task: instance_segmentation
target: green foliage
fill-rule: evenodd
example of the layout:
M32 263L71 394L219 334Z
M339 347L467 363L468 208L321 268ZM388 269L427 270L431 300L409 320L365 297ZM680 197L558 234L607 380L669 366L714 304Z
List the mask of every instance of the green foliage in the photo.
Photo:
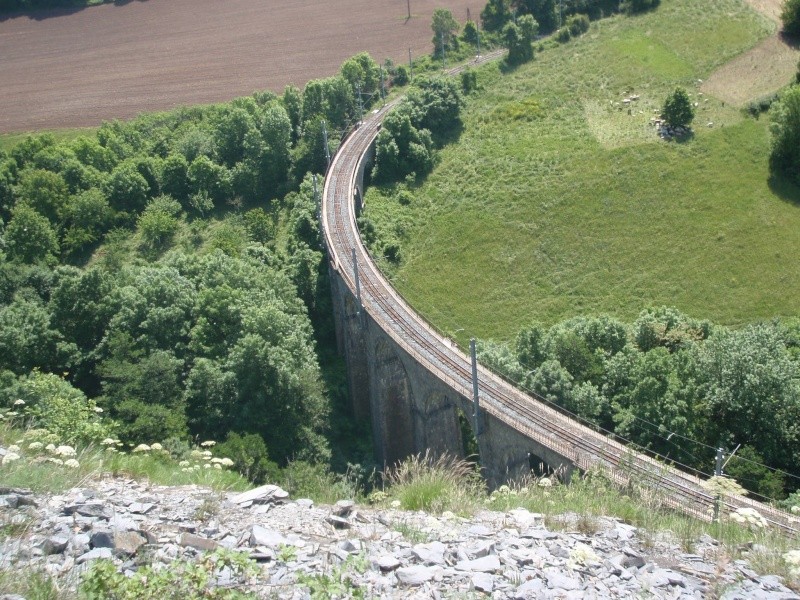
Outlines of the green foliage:
M18 296L10 303L0 307L0 364L19 375L23 375L37 367L51 371L58 372L69 369L76 359L76 346L67 340L54 325L51 313L47 309L38 299L26 299Z
M365 556L357 557L351 556L340 565L334 568L331 573L325 573L311 574L303 573L299 575L298 580L299 584L308 588L311 600L325 600L331 598L344 598L361 599L366 598L365 591L358 586L350 574L352 570L362 574L367 571L368 563Z
M50 265L55 263L59 248L57 236L48 219L26 204L19 204L14 208L11 219L5 229L4 239L9 258L27 264L43 263Z
M621 5L623 11L629 14L635 14L653 10L660 5L660 0L624 0Z
M531 15L524 15L519 18L517 23L510 22L505 25L501 33L503 41L503 45L508 48L507 62L512 65L517 65L528 61L533 58L533 50L532 43L538 30L538 25L535 20Z
M144 208L150 188L148 182L139 172L134 162L128 160L118 165L111 173L105 185L105 192L114 210L129 212L139 212Z
M672 127L688 127L694 119L694 109L687 93L683 88L676 88L665 100L662 110L662 117L667 124Z
M195 560L176 560L164 569L157 569L149 565L139 569L130 577L119 572L112 561L96 561L81 578L80 592L88 600L159 600L170 599L197 600L206 599L233 600L249 598L253 596L237 589L259 574L258 566L244 553L220 549ZM224 570L229 573L236 587L216 586L217 577Z
M568 17L565 21L565 26L569 31L572 37L576 37L588 31L590 26L590 20L588 16L584 14L575 14Z
M48 218L51 224L56 224L60 221L63 214L69 193L66 182L60 174L40 169L25 169L20 175L20 181L16 192L19 204L23 203Z
M782 175L800 184L800 84L792 86L782 94L780 100L774 104L771 113L771 127L772 139L770 159L770 168L773 173Z
M150 201L138 218L137 227L141 237L143 246L148 250L158 250L164 248L171 240L178 229L179 223L178 216L181 210L180 203L168 196L160 196Z
M240 435L235 432L229 432L224 443L218 444L215 448L215 453L219 456L229 458L235 463L233 468L253 483L260 484L277 479L279 469L276 463L269 460L267 448L262 437L257 434L248 434Z
M438 513L448 510L461 514L469 512L477 503L484 492L483 483L473 463L445 455L436 457L426 452L424 455L415 455L388 469L383 476L389 488L390 496L399 501L404 510L422 511Z
M353 483L344 476L332 473L326 465L298 460L289 462L282 471L280 484L293 497L310 498L319 503L332 504L341 499L353 499L357 497L360 491Z
M103 422L96 410L96 404L68 382L57 375L35 371L22 377L3 394L11 399L24 401L24 413L29 425L36 428L45 429L56 436L60 442L72 444L79 443L83 444L100 441L109 435L109 425Z
M444 50L449 48L457 41L457 37L460 26L453 16L450 10L442 8L436 8L433 13L431 26L433 33L432 43L434 48L434 54L440 54Z
M563 11L563 2L559 3L554 0L521 0L516 3L524 13L532 15L539 24L543 33L549 33L555 30L559 24L559 10Z
M509 0L489 0L481 12L481 20L484 30L488 32L499 32L503 29L505 25L511 21L512 17Z
M789 35L794 36L800 35L800 0L784 0L782 9L781 18L784 32Z

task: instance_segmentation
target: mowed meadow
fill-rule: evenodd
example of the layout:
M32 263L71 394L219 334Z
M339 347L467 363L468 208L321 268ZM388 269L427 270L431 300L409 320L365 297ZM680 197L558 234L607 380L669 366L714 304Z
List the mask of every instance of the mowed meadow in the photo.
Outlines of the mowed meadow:
M664 0L657 11L636 17L618 16L595 22L584 36L560 46L546 42L532 62L506 73L496 63L478 71L480 90L469 97L460 139L442 150L440 164L414 192L413 202L400 204L393 189L371 189L367 196L367 216L380 230L391 230L401 242L402 262L386 266L398 290L428 319L463 342L467 337L508 339L533 319L548 324L579 314L607 314L630 321L645 307L668 304L696 317L732 326L800 311L800 190L785 182L768 180L769 129L767 115L758 119L699 91L703 78L774 31L775 25L737 0L702 3L685 0ZM661 141L652 122L668 93L680 84L697 104L692 138L681 141Z

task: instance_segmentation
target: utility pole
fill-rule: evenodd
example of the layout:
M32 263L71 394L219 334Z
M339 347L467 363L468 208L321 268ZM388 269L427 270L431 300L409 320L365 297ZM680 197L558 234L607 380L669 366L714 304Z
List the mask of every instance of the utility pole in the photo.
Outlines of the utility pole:
M322 215L321 198L319 197L317 183L317 174L312 174L313 189L314 199L316 207L317 217L319 230L320 242L321 247L325 250L325 240L323 232L322 221Z
M410 78L410 82L413 82L413 66L411 49L409 48L408 52L409 56L409 64Z
M407 19L411 20L411 13L410 4L410 0L407 0Z
M480 38L480 32L479 25L476 21L477 42L477 53L479 57L481 55Z
M382 67L383 66L379 65L380 81L380 91L381 93L382 105L385 106L385 98L384 79Z
M563 17L562 0L559 0L559 29L561 28L562 24Z
M359 110L359 123L364 120L363 119L363 107L361 91L361 87L360 82L357 86L358 100Z
M722 477L723 460L724 456L722 448L718 448L717 451L716 456L715 477ZM714 505L713 522L719 522L721 499L721 494L719 491L715 498Z
M481 428L478 382L476 348L476 343L475 338L470 338L470 347L472 374L474 412L473 417L475 434L476 438L482 433Z
M356 249L352 247L352 256L353 264L354 276L356 291L356 296L358 307L357 315L360 315L363 310L363 306L361 297L359 277L357 260L356 253Z
M442 55L443 67L446 71L447 66L446 63L446 58L444 42L444 31L440 32L440 42Z
M327 163L326 172L330 167L331 160L329 148L326 122L323 119L321 122L323 132L324 146L324 150Z

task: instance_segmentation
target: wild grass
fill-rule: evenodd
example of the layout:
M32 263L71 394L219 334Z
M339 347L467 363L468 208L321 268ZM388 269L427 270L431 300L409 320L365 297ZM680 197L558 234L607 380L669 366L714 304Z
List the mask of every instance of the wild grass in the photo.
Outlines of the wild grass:
M478 69L480 91L470 96L459 141L444 148L434 172L418 187L412 184L413 202L400 205L393 190L370 189L366 197L367 218L402 242L400 266L387 265L396 287L425 317L463 343L470 337L508 339L525 323L535 319L549 324L577 314L604 313L631 320L645 307L665 304L723 324L735 325L775 316L797 314L800 307L800 269L794 259L800 249L800 188L768 178L768 119L755 120L699 91L699 80L770 33L773 26L738 0L701 5L690 0L665 0L657 11L634 18L618 16L593 23L589 33L565 45L545 48L532 62L505 74L494 64ZM693 137L682 143L660 141L650 120L670 91L680 84L698 104ZM628 107L621 101L632 94L640 96Z
M55 580L43 572L32 569L0 569L0 596L7 597L22 597L28 600L68 600L76 597L75 594L59 587Z
M70 140L83 135L92 135L98 128L69 128L49 130L40 130L29 132L5 133L0 133L0 150L9 151L17 144L30 135L50 134L57 140Z
M88 446L76 448L75 459L79 466L71 467L48 461L46 453L27 451L27 445L36 440L25 435L24 431L4 425L0 427L0 445L7 447L17 444L21 449L21 459L0 466L0 480L5 486L29 489L38 493L58 493L106 476L115 476L146 480L158 485L184 485L195 484L209 487L216 490L243 490L252 487L250 483L235 471L201 466L202 459L193 461L199 465L197 469L182 467L178 459L162 452L135 453L114 451L98 446Z
M473 463L447 455L435 456L427 450L424 454L415 455L388 469L384 474L385 483L389 487L391 497L399 503L399 508L405 510L438 513L449 511L459 514L468 514L477 506L485 488Z

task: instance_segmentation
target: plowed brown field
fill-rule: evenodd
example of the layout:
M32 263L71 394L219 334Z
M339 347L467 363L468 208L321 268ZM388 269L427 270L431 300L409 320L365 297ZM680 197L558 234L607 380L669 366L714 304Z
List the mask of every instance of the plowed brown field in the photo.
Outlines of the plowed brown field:
M278 92L289 82L302 87L308 80L333 74L345 58L364 50L380 61L387 57L407 62L409 47L415 56L431 51L430 19L435 7L449 8L462 23L469 7L475 17L484 0L411 0L412 19L407 19L407 0L283 0L138 0L71 11L50 11L28 16L12 16L0 21L0 132L28 131L34 129L91 126L111 118L127 118L144 111L165 110L176 106L223 101L266 88Z

